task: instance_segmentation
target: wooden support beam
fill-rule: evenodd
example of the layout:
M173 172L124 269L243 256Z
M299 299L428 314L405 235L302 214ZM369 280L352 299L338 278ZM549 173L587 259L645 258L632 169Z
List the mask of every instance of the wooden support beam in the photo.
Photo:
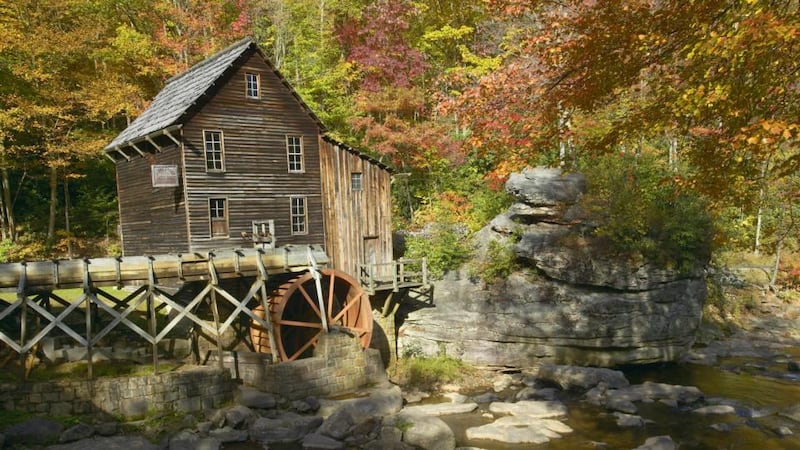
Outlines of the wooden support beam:
M162 152L162 147L157 144L150 136L148 136L145 138L147 142L148 142L155 148L158 153Z
M165 129L164 131L164 135L165 135L173 141L176 145L180 147L181 146L181 142L172 135L168 129Z
M83 295L85 298L85 333L87 356L87 376L89 380L93 380L93 348L91 336L92 336L91 291L89 269L89 261L87 258L84 262Z
M130 146L139 153L139 155L143 157L145 156L145 152L140 149L135 143L131 143Z
M118 145L114 150L122 156L126 161L130 161L131 159Z

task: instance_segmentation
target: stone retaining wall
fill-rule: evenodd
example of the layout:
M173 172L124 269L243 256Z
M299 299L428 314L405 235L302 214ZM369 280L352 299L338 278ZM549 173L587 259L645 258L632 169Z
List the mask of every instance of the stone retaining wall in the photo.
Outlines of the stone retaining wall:
M265 392L269 392L290 400L301 399L311 396L333 396L349 393L361 387L385 380L386 375L379 351L375 349L362 350L357 339L346 331L332 329L329 333L320 335L313 357L271 365L268 355L244 352L238 352L223 356L223 364L230 370L232 375L244 383ZM216 364L216 356L212 354L207 364L212 365Z
M19 384L0 384L0 405L2 409L28 412L53 417L101 412L128 417L142 417L150 410L163 411L190 412L219 406L233 400L235 384L227 371L206 367L196 367L190 369L149 376L118 378L104 378L91 381L54 381Z

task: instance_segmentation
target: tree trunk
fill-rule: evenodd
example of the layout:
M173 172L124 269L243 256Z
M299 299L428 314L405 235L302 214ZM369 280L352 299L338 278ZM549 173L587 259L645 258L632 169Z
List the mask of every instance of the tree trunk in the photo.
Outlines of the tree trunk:
M0 175L2 179L3 200L2 198L3 207L0 211L0 215L3 215L6 222L5 224L8 228L8 235L12 242L17 240L15 220L13 210L13 203L11 200L11 192L8 169L4 164L0 171Z
M47 237L47 242L50 244L54 243L55 237L55 228L57 204L57 187L58 183L56 167L50 167L50 204Z
M755 235L754 250L754 255L759 257L760 249L760 242L762 223L763 207L766 196L766 182L765 178L768 166L768 161L765 161L762 166L761 175L759 197Z
M65 205L64 209L65 221L65 229L67 236L67 242L68 258L71 259L73 258L73 244L70 221L70 196L68 182L68 180L65 176L64 185Z

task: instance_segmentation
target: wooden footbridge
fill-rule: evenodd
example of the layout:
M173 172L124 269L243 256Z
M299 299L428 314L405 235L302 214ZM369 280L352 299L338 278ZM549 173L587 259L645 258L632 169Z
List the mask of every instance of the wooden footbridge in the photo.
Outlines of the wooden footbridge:
M90 379L92 375L93 348L116 327L125 327L151 345L154 368L158 373L159 357L158 346L179 323L187 320L216 342L219 365L223 360L222 335L243 317L250 322L250 344L253 350L272 354L272 361L289 361L310 355L321 333L334 326L348 329L360 338L363 347L368 346L372 335L372 311L367 293L427 285L426 261L401 260L395 263L363 267L359 281L342 272L327 268L329 259L321 246L290 246L271 249L241 249L198 254L121 257L0 264L0 290L16 290L16 300L3 308L0 301L0 340L24 361L48 335L59 331L85 348ZM200 291L188 298L175 296L174 287L192 282ZM53 291L63 288L80 288L80 295L68 301ZM205 320L197 314L200 304L207 305L214 320ZM109 287L125 287L129 293L122 299L109 292ZM242 280L246 280L245 293L229 288L231 278L241 291ZM167 306L173 312L167 321L158 317ZM75 325L75 315L81 316L79 327Z

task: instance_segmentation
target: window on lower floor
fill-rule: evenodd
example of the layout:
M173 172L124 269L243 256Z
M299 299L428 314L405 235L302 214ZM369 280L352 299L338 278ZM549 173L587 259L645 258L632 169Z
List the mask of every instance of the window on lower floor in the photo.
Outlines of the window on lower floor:
M210 229L212 237L225 237L229 236L227 202L226 199L222 198L211 198L209 201Z
M290 197L291 221L291 230L293 235L300 234L307 234L307 216L306 197Z

